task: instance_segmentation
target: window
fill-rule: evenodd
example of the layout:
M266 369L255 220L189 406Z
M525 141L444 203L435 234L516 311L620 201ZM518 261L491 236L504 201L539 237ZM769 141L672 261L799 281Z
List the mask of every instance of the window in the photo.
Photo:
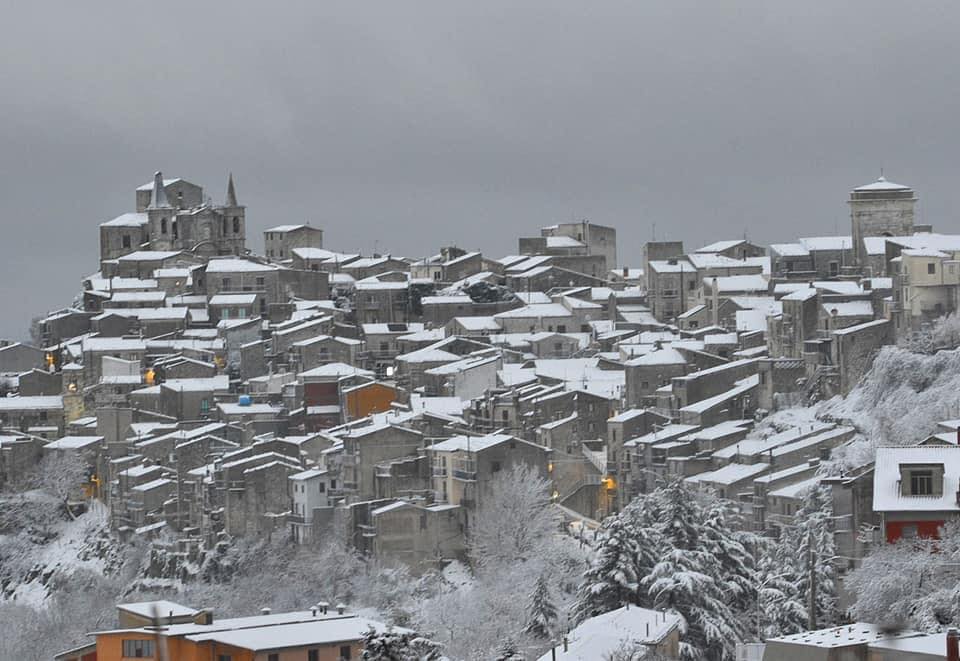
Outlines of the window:
M227 654L219 654L217 658L218 660L219 661L232 661L232 656Z
M240 220L238 216L234 216L232 219L233 231L234 234L238 234L240 231Z
M168 230L168 223L166 218L161 218L160 224L160 228L161 234L167 234Z
M221 220L221 232L222 236L227 234L227 220L224 216Z
M315 649L310 649L312 650L308 650L308 661L319 661L319 650Z
M504 423L509 422L509 414L508 410L503 410L501 413L501 418Z
M434 277L432 278L436 281L438 281L440 280L442 275L440 271L435 271L433 275Z
M839 263L836 261L830 261L829 264L829 272L831 276L835 276L839 274Z
M904 524L901 530L901 534L902 538L907 539L915 539L918 535L918 526L915 524Z
M126 234L122 236L122 247L125 248L130 248L131 246L131 240L130 236Z
M345 661L350 661L351 657L351 650L350 646L340 646L340 658Z
M689 281L688 282L688 290L692 291L695 290L697 285L695 280L691 280Z
M560 333L566 333L566 326L562 324L561 324L557 326L557 332Z
M174 239L177 239L179 235L178 232L178 224L176 220L175 219L172 223L172 235Z
M491 472L495 473L500 471L501 470L501 466L500 462L496 461L493 461L491 467Z
M225 290L229 290L231 287L231 280L229 277L225 277L221 279L221 289Z
M268 654L268 661L279 661L279 654L277 653L272 653Z
M318 482L318 487L319 493L325 493L325 483L321 482L319 484Z
M927 264L927 273L930 274L935 274L936 272L936 263L932 262Z
M263 276L259 276L255 278L256 286L259 288L263 288L265 284L265 277Z
M917 470L911 472L910 479L910 491L911 495L933 495L933 475L931 470Z
M128 658L150 658L154 656L154 640L145 639L143 640L123 640L122 645L123 657Z
M649 388L649 381L642 381L641 384L641 389L643 389L645 390Z

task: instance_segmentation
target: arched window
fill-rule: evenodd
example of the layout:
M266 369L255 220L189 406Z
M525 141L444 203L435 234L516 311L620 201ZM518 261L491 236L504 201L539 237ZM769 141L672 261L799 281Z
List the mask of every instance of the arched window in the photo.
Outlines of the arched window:
M233 229L233 233L237 235L240 231L240 221L239 217L235 216L232 219Z
M167 224L167 219L165 218L161 218L160 224L160 228L161 234L167 234L168 229Z
M174 239L178 239L178 225L176 220L173 220L171 224L172 226L172 235Z

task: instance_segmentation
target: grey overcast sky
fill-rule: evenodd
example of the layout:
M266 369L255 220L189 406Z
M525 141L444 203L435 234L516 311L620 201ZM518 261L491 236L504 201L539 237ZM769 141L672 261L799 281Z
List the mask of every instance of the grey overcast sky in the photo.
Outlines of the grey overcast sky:
M404 1L164 2L31 2L0 0L4 29L0 45L0 336L24 337L31 316L68 304L82 277L98 269L98 224L133 208L133 189L158 170L202 184L217 201L223 198L228 170L234 173L240 202L247 205L249 246L260 251L263 227L307 220L326 229L325 244L334 249L422 256L450 243L500 256L516 251L516 238L543 225L581 217L618 228L620 263L638 265L641 245L653 235L683 239L691 248L716 239L747 236L762 243L849 230L845 200L850 188L874 180L883 166L888 178L917 188L922 219L943 231L958 232L960 5L956 0L805 2L666 0L585 2L565 0Z

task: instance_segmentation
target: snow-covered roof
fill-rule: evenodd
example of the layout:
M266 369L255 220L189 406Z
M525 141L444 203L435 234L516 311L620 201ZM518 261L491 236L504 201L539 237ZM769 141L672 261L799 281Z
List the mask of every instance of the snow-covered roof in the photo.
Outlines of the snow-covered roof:
M85 448L89 446L95 446L103 442L104 436L67 436L43 445L45 450L77 450Z
M118 257L117 261L162 261L180 255L183 251L163 251L155 250L149 251L146 250L142 251L137 251Z
M829 236L800 238L799 243L809 251L830 251L851 250L853 245L851 236L847 235L845 236Z
M704 483L726 485L731 485L760 475L769 470L770 464L760 462L753 464L745 464L731 463L719 469L702 473L685 478L686 483Z
M332 362L300 373L299 377L334 377L357 376L372 378L375 376L374 372L341 362Z
M117 609L130 613L143 618L151 619L157 617L164 618L171 615L175 618L184 617L192 617L199 612L194 609L171 601L163 600L118 604Z
M805 658L798 655L780 656L789 650L806 647L811 648L832 649L876 643L884 639L908 638L920 635L913 631L895 631L877 624L859 622L832 628L809 631L767 639L765 658L781 659L786 658L790 660ZM811 658L829 658L819 655ZM840 657L829 656L830 659Z
M800 257L809 256L809 251L805 246L799 243L779 243L779 244L770 244L770 250L784 257Z
M499 319L520 318L524 319L535 318L548 318L571 317L571 312L564 305L557 303L539 303L508 310L494 315L494 319Z
M453 437L432 445L428 449L433 451L448 452L460 451L479 452L503 443L510 441L522 442L512 436L505 434L490 434L483 436L470 436L462 435Z
M704 287L712 291L714 281L716 282L717 292L721 294L736 292L759 292L768 290L768 283L762 274L754 274L752 275L739 275L718 277L714 279L709 277L704 280Z
M63 400L61 396L20 396L16 397L0 397L0 411L39 410L54 410L63 408Z
M483 331L485 330L496 331L500 330L500 326L492 316L463 316L459 317L455 317L454 321L467 331Z
M539 304L546 304L551 302L550 297L545 292L533 291L528 292L515 292L514 296L521 301L528 305Z
M664 347L628 361L624 364L633 367L639 366L662 365L681 365L686 364L687 360L683 354L675 349L670 347Z
M742 239L736 240L723 240L712 243L702 247L695 251L697 253L718 253L740 245L746 243L746 240Z
M207 273L259 272L263 272L278 270L279 266L264 264L255 261L238 258L231 258L214 258L209 261L206 270Z
M902 185L888 180L883 176L881 175L877 180L869 184L858 187L852 190L859 192L884 191L901 191L910 190L909 186Z
M214 641L219 644L257 652L261 651L300 647L327 645L340 642L348 643L361 640L366 632L373 629L379 632L387 629L382 623L354 616L342 616L333 618L317 618L311 621L265 626L253 626L223 631L188 635L187 639L195 642ZM392 631L409 632L407 629L395 628Z
M889 323L889 321L885 319L880 319L872 321L866 322L841 329L833 331L834 335L842 336L862 331L867 329L881 326Z
M546 239L546 244L548 248L574 248L585 247L585 244L571 237L565 236L548 236Z
M659 273L677 273L682 271L693 273L696 269L690 262L685 259L679 259L675 260L656 260L648 262L650 270Z
M957 494L960 489L960 446L925 445L919 446L879 447L876 449L874 475L873 506L874 512L917 511L939 512L944 511L956 512L960 510L957 500ZM901 465L919 465L938 464L944 467L942 490L941 495L926 495L920 496L900 495Z
M538 661L596 661L616 652L627 641L635 641L644 645L656 645L681 625L681 619L678 614L635 607L623 607L585 620L567 634L566 652L562 646L557 646L554 651L545 653Z
M822 303L821 306L824 311L832 316L843 317L873 317L874 312L871 301L862 301L836 302L831 301Z
M767 496L781 498L798 499L808 491L816 487L820 482L822 478L819 476L813 476L808 478L779 488L769 492Z
M148 223L148 214L139 212L133 212L129 213L125 213L109 221L104 222L99 226L116 227L139 227Z
M265 230L265 232L278 233L284 233L291 232L303 228L310 227L305 224L287 224L285 225L280 225L269 228Z

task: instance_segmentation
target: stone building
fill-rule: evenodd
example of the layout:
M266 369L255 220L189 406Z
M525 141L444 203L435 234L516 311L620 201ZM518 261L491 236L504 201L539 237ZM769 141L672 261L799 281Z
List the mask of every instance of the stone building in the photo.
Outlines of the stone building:
M265 254L268 259L280 261L293 258L293 249L304 248L310 248L323 249L323 233L321 229L312 227L308 224L274 226L264 231Z
M231 254L236 255L242 254L245 248L245 207L238 204L232 174L228 181L226 199L222 205L215 205L204 196L202 187L178 178L165 180L161 173L157 172L152 183L143 185L136 190L136 212L127 213L100 225L100 252L102 261L111 260L140 250L157 251L187 251L203 256Z
M882 176L877 181L857 188L851 191L848 203L850 207L854 263L865 264L867 255L863 238L883 236L908 236L913 234L915 208L917 197L914 191L909 187L889 181Z

